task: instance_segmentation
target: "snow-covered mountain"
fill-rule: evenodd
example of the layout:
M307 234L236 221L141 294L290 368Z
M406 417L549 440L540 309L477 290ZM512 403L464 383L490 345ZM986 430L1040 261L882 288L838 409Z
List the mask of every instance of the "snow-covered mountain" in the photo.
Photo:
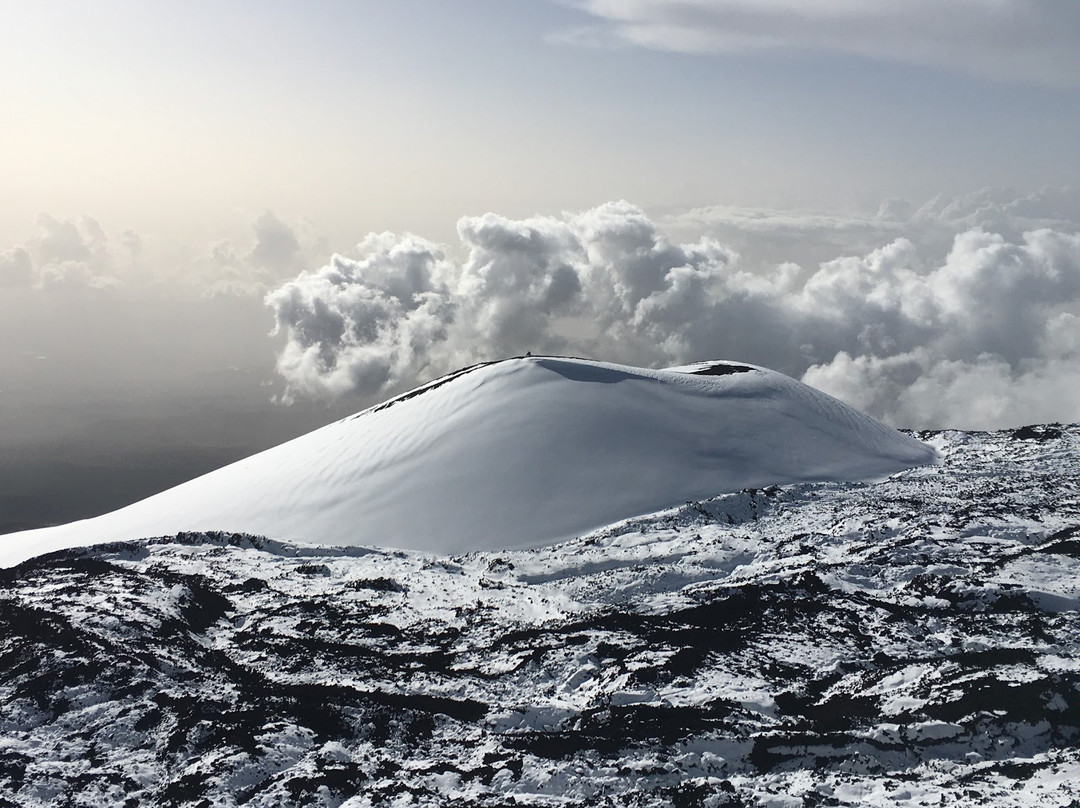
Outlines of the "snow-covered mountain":
M944 458L873 483L815 482L736 492L629 520L557 546L446 557L402 550L297 546L243 535L200 533L63 551L4 570L0 579L0 804L24 806L836 806L1070 806L1080 797L1080 428L1052 426L997 433L922 434Z
M0 537L0 564L14 564L41 552L102 542L194 531L218 530L340 546L374 545L442 552L534 547L561 541L625 518L717 494L773 484L873 479L936 460L933 450L818 391L775 372L746 365L714 361L663 372L568 358L525 357L466 368L373 408L104 516L63 526Z

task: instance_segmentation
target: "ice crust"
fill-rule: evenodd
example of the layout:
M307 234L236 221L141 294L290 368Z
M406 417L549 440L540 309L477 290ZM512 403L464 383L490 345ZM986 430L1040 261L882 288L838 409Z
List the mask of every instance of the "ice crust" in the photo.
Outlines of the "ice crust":
M538 547L559 542L622 519L722 493L777 484L878 479L910 467L936 462L935 450L810 387L771 370L719 361L659 371L568 358L528 357L475 366L119 510L88 520L0 537L0 565L9 566L45 552L103 542L208 530L250 533L278 539L340 546L375 545L443 553Z

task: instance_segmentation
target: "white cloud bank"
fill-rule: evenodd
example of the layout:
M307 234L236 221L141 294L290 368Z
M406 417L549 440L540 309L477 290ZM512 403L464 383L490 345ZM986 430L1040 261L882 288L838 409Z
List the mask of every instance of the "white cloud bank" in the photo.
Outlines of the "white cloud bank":
M334 398L353 392L373 401L471 362L532 351L580 355L651 366L725 357L775 367L900 426L985 428L1051 420L1080 421L1080 190L1049 189L1022 196L1004 189L986 189L963 197L935 199L921 206L888 199L875 214L855 216L723 207L703 208L654 220L628 202L609 203L583 212L515 220L489 213L459 220L457 245L443 246L414 235L371 234L354 251L310 272L327 254L320 238L267 212L253 218L246 233L192 253L168 254L157 238L128 231L110 237L96 220L39 217L37 236L0 251L0 289L5 317L19 319L20 352L59 352L52 336L81 312L95 313L78 338L87 349L106 341L98 332L143 330L144 311L197 307L190 316L210 318L219 337L249 346L253 362L269 362L271 349L251 330L264 295L283 343L276 364L288 398ZM146 329L146 351L153 352L153 329Z
M265 296L285 341L276 366L287 384L287 396L334 397L344 393L388 394L472 361L528 352L576 353L638 364L665 365L707 358L739 359L779 368L899 426L980 428L1052 420L1080 421L1080 235L1068 219L1080 195L1070 192L1005 199L987 191L964 200L937 200L921 209L894 203L871 221L754 215L756 239L784 245L793 228L822 243L842 231L881 239L878 247L806 267L785 261L753 263L709 235L678 244L638 208L621 201L579 213L514 220L491 214L460 219L458 254L414 235L370 234L351 257L337 255L323 268L303 273ZM732 213L694 211L698 229L731 227ZM955 233L941 248L943 228ZM996 233L983 225L995 221L1003 225Z
M949 69L995 79L1062 86L1080 86L1080 5L1070 0L865 0L564 0L592 17L597 22L559 35L558 39L587 45L630 46L689 53L773 51L789 54L828 52Z

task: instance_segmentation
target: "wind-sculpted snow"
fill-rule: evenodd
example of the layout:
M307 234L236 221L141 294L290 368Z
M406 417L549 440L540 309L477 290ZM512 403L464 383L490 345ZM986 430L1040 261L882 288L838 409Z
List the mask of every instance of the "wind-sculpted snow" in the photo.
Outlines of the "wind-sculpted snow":
M771 370L709 362L680 371L657 371L569 358L531 357L488 363L464 369L375 407L100 518L0 538L0 565L16 563L41 552L115 539L133 539L184 531L226 530L329 545L375 545L443 552L533 547L571 538L617 520L744 487L812 480L855 480L881 477L914 465L936 461L934 451L830 397ZM718 375L717 366L743 370Z
M1080 797L1080 428L1052 426L1001 433L922 434L943 453L942 465L910 469L878 483L807 483L738 492L629 520L559 546L448 557L381 549L300 547L245 535L198 533L60 552L6 570L0 588L0 804L26 806L380 806L385 805L674 806L1067 806Z

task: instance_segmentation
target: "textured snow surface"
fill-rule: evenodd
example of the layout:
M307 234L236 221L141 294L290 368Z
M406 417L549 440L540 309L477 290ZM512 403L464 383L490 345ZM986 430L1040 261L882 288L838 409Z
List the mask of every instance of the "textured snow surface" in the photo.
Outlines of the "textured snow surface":
M820 392L773 371L726 363L705 363L677 371L656 371L582 360L536 356L470 367L378 406L99 518L0 538L0 564L9 565L54 549L187 531L222 530L333 545L379 545L438 552L533 547L573 537L620 519L741 488L813 480L856 480L877 478L936 459L931 449Z
M914 468L877 483L808 483L733 493L634 519L555 547L441 557L409 551L296 546L249 536L198 533L60 552L0 572L0 804L24 806L739 806L1069 806L1080 796L1080 427L1049 426L1008 432L920 434L943 452L943 465Z

